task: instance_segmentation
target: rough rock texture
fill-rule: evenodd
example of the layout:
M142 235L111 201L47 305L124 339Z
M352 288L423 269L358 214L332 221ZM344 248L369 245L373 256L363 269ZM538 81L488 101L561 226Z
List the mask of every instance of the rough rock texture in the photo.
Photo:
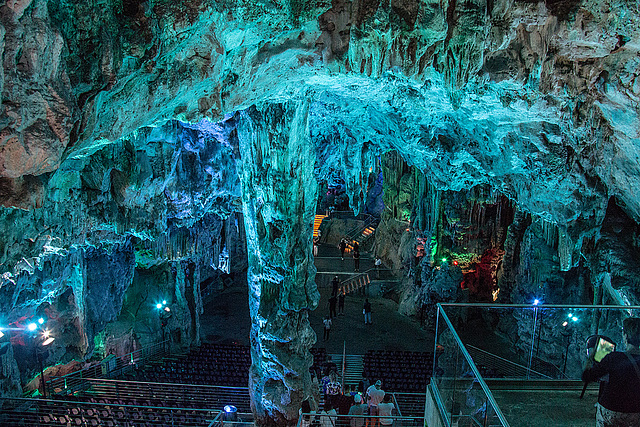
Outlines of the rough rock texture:
M309 243L312 237L318 186L314 176L313 146L306 130L308 126L308 102L302 101L283 104L260 105L238 115L238 135L242 160L240 169L243 198L243 206L249 253L249 269L247 275L250 311L252 320L250 386L252 408L261 425L295 425L300 402L313 396L309 367L313 363L308 349L315 343L315 333L309 324L308 310L317 308L319 294L314 280L316 271Z
M638 144L638 97L640 93L639 20L637 3L605 0L591 2L343 0L216 1L18 0L0 5L0 108L0 254L2 302L14 318L27 317L71 289L70 306L89 307L74 264L90 246L109 254L116 247L134 247L135 269L128 284L111 280L129 312L127 290L137 295L136 277L157 273L165 278L158 292L171 292L179 308L172 328L197 341L200 283L212 278L226 256L242 245L211 234L235 226L228 220L242 210L247 231L252 305L268 323L254 326L253 384L266 395L253 394L259 420L294 420L295 405L307 385L299 376L309 357L305 310L314 306L313 273L309 266L310 228L318 182L341 176L351 205L357 213L365 206L369 175L380 163L378 156L396 149L396 172L387 175L398 191L382 196L393 210L383 226L395 231L398 221L411 221L410 234L400 237L393 265L399 268L421 249L430 260L471 252L462 268L477 271L477 281L503 287L505 301L520 301L540 288L554 298L582 299L592 292L594 301L638 302L635 274L640 214ZM79 354L91 354L92 334L117 315L115 311L90 322L81 319L63 342L72 342L77 332L85 339ZM273 351L266 332L281 327L275 341L297 328L293 345L274 358L260 354L260 347ZM47 283L48 294L39 292L48 260L62 279ZM268 303L256 292L264 286L281 298ZM496 213L504 208L515 210L513 224ZM117 265L130 265L130 252L118 252ZM278 246L266 238L280 234L289 246ZM305 218L296 238L286 228ZM244 125L239 151L236 118ZM261 218L260 200L273 208ZM272 267L280 276L261 276ZM501 268L497 248L505 253ZM257 223L274 224L261 231ZM296 270L295 280L283 273ZM241 173L234 166L241 156Z

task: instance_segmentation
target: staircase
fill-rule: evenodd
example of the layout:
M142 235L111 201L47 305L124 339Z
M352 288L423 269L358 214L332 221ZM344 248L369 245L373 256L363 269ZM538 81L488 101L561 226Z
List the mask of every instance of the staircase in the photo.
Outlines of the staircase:
M326 219L327 215L316 214L315 217L314 224L314 228L313 237L316 238L318 237L318 231L321 224L325 217Z
M354 292L366 286L371 283L370 277L369 277L368 273L363 273L358 275L357 275L346 280L341 283L341 287L345 292L347 294Z
M353 384L357 385L362 378L363 366L363 355L346 355L345 357L345 368L343 385L349 384ZM330 354L331 359L338 365L338 374L340 375L342 368L342 354Z

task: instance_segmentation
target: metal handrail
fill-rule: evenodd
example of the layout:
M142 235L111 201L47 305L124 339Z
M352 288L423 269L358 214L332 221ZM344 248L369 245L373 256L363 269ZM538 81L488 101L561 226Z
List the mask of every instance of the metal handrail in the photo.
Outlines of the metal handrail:
M88 396L96 398L102 398L124 400L173 400L182 405L186 402L190 404L198 404L203 407L233 403L238 409L250 411L249 391L247 387L238 387L169 383L146 382L102 379L83 379L88 387L75 395L79 396Z
M347 239L353 241L357 235L362 233L364 230L377 221L377 218L369 214L365 214L361 213L360 215L366 216L366 218L362 220L365 224L361 226L356 226L346 232L345 235ZM357 216L356 219L357 221Z
M109 366L106 366L106 371L103 375L104 363L108 357L97 363L82 369L60 376L52 376L45 382L47 389L54 392L56 388L61 389L61 393L65 394L72 388L71 392L76 391L70 386L86 378L104 378L106 374L111 377L122 375L125 371L134 369L135 366L144 366L147 361L156 360L166 354L165 347L170 341L166 340L159 343L155 343L119 357L116 356L114 360L115 366L112 370Z
M135 413L144 418L145 425L153 426L180 425L184 427L209 425L209 419L214 419L219 410L165 406L136 405L53 400L49 399L36 399L0 397L0 425L26 425L49 426L72 425L97 425L93 422L106 425L108 421L118 417L126 417L126 413ZM116 421L115 425L119 425Z
M504 416L491 392L470 355L465 347L447 315L443 307L445 304L438 303L438 316L442 315L442 318L446 324L455 342L465 359L482 389L494 411L503 426L509 426L509 424ZM436 340L434 350L434 359L433 372L436 373L436 367L435 363L437 350L437 337Z
M611 309L634 310L640 310L640 306L624 305L625 306L617 305L573 305L551 304L540 304L536 305L530 304L506 304L484 303L437 303L442 307L468 307L491 308L501 309L522 308L527 308L532 309L536 308L541 309L587 309L591 310L598 309Z
M494 354L471 345L467 345L469 348L495 359L499 360L502 363L513 366L513 367L518 368L526 372L534 373L542 378L551 379L548 375L541 373L527 367L511 361L502 357L498 356Z

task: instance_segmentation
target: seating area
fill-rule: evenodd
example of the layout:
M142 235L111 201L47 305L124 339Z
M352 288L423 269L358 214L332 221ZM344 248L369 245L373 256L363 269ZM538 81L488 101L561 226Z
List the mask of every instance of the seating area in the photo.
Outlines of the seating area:
M234 387L246 387L248 383L248 374L251 361L248 347L237 345L225 345L204 343L199 347L191 350L186 356L165 358L161 362L153 363L136 373L134 379L138 381L176 383L206 385L214 385Z
M111 402L86 402L79 399L70 401L66 400L0 399L0 425L13 426L103 426L109 427L120 426L206 426L214 419L218 412L206 409L193 409L147 406L136 406Z
M367 351L363 359L363 375L373 381L380 379L383 383L383 389L386 391L401 392L424 392L431 375L433 359L433 352L387 351Z

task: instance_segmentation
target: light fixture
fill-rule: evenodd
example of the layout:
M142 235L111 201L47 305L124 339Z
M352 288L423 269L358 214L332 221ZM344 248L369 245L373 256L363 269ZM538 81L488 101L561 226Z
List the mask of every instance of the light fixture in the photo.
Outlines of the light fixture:
M0 337L1 339L4 335L4 334L0 329Z
M156 306L157 309L161 309L162 308L162 304L160 303L159 302Z
M442 262L445 263L447 262L447 258L442 258Z
M44 324L44 320L42 317L38 319L38 323L41 325Z
M566 327L568 324L567 320L566 322L565 320L562 324L563 327Z
M47 346L51 344L55 339L52 337L48 337L42 344L42 346Z
M36 323L29 323L27 327L29 331L34 331L38 328L37 327Z
M576 322L580 319L577 318L579 317L573 316L571 320L574 320L572 321Z
M540 304L540 300L538 299L534 299L533 304L535 306L539 305Z
M166 299L165 301L164 299L162 302L163 305L166 305L167 303Z

